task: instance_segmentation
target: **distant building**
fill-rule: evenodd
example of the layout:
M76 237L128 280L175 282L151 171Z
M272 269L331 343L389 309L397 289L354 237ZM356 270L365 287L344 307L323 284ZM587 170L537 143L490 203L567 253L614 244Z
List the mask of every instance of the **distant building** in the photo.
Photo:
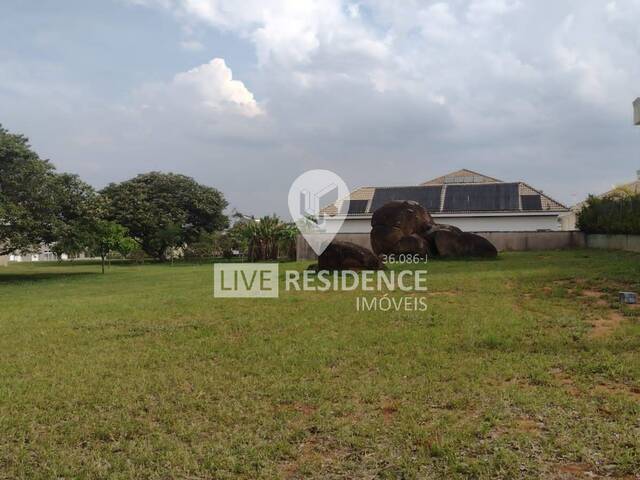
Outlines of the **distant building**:
M38 262L55 261L59 260L57 255L50 250L50 247L43 245L38 252L34 253L16 253L8 255L8 261L13 262ZM62 254L60 260L68 260L68 255L66 254Z
M363 187L351 192L348 211L340 213L339 218L346 217L340 233L369 233L371 229L371 218L374 211L391 200L413 200L425 207L438 223L454 225L465 231L478 232L501 231L543 231L560 230L559 216L570 212L567 207L524 182L507 182L469 170L463 169L425 182L415 186L387 187ZM329 213L342 210L342 206L340 202L324 210Z
M640 97L633 102L634 114L634 124L636 125L640 125Z

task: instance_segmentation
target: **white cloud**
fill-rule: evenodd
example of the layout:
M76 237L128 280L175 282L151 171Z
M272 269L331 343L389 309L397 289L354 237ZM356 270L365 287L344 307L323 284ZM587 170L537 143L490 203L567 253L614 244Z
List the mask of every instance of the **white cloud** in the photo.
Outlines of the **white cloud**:
M341 0L247 0L240 2L233 0L128 0L136 4L155 5L173 10L179 17L202 22L223 30L231 31L254 42L260 65L273 63L292 68L309 63L314 55L320 55L332 49L377 57L387 51L383 38L379 38L361 22L360 4L345 3Z
M194 68L188 71L176 74L171 82L163 84L146 85L139 92L147 108L154 108L162 110L189 110L206 115L238 115L246 117L256 117L264 114L263 110L256 101L252 92L248 90L242 81L233 79L232 72L223 59L214 57L210 62Z

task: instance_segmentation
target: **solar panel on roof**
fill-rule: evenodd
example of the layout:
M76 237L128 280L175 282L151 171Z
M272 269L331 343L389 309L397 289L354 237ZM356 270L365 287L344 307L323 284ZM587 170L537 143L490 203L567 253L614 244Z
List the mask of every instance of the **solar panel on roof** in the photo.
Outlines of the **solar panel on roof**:
M440 210L440 202L442 186L436 186L401 187L381 188L377 188L372 199L371 212L373 212L382 206L389 202L394 201L408 200L417 202L431 212L435 212Z
M541 197L538 193L534 195L521 195L522 210L542 210L542 206Z
M519 210L519 187L518 183L495 183L493 184L453 185L449 185L446 191L444 205L444 211L488 211Z
M362 214L366 212L366 208L369 200L350 200L348 209L347 214ZM344 213L345 208L343 208L341 213Z

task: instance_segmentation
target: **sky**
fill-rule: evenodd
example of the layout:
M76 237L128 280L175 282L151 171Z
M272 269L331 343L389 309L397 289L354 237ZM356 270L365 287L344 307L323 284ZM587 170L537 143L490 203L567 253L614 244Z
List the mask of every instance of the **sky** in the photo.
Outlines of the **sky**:
M41 157L50 159L59 170L75 173L97 188L152 170L182 173L222 191L233 209L253 215L276 213L286 218L288 187L298 175L312 168L332 169L353 189L360 186L413 185L463 167L507 181L524 181L568 205L635 178L640 166L640 127L633 127L631 102L640 95L640 0L368 0L3 0L0 6L0 124L11 131L26 134Z

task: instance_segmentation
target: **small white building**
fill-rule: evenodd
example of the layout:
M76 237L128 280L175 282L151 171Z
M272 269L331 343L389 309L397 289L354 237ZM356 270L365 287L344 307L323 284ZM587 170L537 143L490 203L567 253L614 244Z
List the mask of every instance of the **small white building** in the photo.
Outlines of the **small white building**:
M345 219L339 233L369 233L371 229L371 219L374 211L391 200L410 200L421 203L438 223L454 225L465 231L473 232L538 231L557 231L561 229L559 217L569 212L568 208L538 190L523 182L506 182L464 169L425 182L416 186L388 187L361 187L351 193L348 211L335 215L334 219ZM333 212L342 210L341 201L333 208ZM330 213L330 206L325 212ZM326 217L327 222L333 217Z
M45 245L42 245L39 252L35 253L16 253L8 255L8 261L13 262L38 262L57 261L58 257L55 253L51 251L49 247ZM69 255L62 253L60 260L67 260Z

